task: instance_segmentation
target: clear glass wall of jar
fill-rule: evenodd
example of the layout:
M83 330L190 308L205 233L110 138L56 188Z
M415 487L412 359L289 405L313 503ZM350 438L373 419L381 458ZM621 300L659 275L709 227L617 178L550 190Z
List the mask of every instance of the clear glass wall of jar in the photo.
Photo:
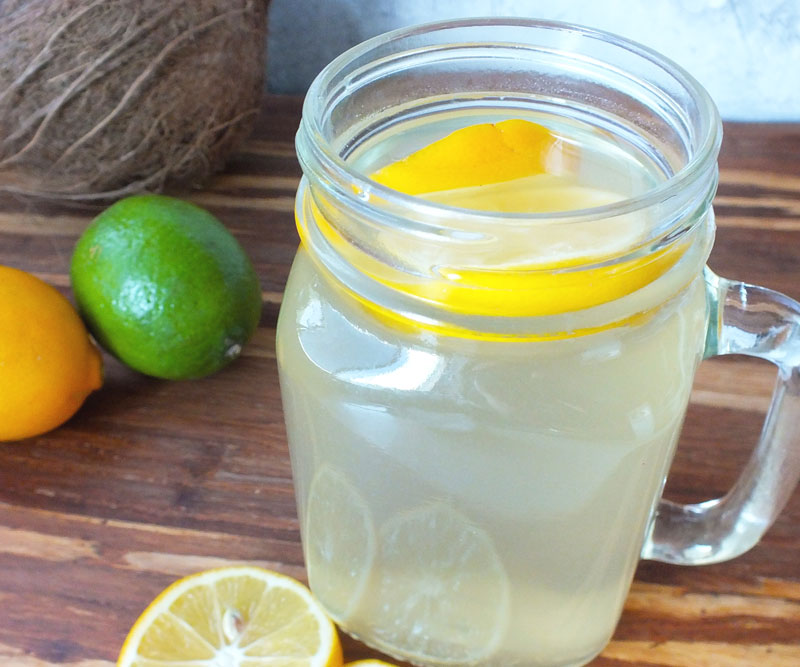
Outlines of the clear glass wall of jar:
M302 242L287 285L278 327L278 361L305 556L311 588L341 628L387 653L423 665L580 665L599 653L614 631L640 552L677 562L706 562L731 557L745 548L724 541L732 526L714 533L705 561L697 555L697 536L677 528L662 535L654 530L656 511L686 407L696 366L725 333L718 279L704 268L715 235L711 203L716 187L721 124L710 98L688 74L656 54L612 35L555 23L505 19L482 19L421 26L381 36L346 53L324 70L308 92L296 145L304 176L297 195L296 218ZM459 127L511 118L528 118L562 132L612 144L653 176L650 186L614 204L542 214L466 210L395 192L369 178L376 169ZM573 243L569 261L553 264L552 249L599 231L615 241L600 253L592 243ZM635 235L617 233L635 224Z

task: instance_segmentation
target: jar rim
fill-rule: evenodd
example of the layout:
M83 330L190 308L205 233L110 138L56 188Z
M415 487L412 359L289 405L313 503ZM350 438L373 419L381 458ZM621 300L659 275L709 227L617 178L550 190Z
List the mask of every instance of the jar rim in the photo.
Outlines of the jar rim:
M369 39L344 52L323 69L309 87L304 103L301 127L298 133L298 155L302 153L301 141L304 134L314 139L306 144L328 174L337 174L334 180L346 182L347 188L376 193L384 202L404 207L412 207L419 213L430 212L439 217L457 214L478 222L489 219L494 225L501 221L512 223L545 221L583 222L627 214L650 207L673 197L703 174L716 170L716 161L722 137L722 124L715 104L707 91L690 73L669 58L646 46L613 33L581 25L556 21L511 17L484 17L436 21L397 29ZM458 29L492 26L568 32L618 47L654 65L672 78L685 91L696 106L699 119L694 128L700 138L685 164L661 181L639 194L608 204L593 207L541 213L484 211L460 208L426 200L394 190L373 180L347 162L325 138L320 119L327 101L326 90L348 65L386 44L436 32ZM498 43L488 38L469 46L486 46Z

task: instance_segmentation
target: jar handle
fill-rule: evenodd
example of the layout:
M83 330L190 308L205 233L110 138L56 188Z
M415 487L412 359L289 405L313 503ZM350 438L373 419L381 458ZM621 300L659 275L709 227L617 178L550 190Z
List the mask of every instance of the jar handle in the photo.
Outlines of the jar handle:
M800 303L782 294L763 288L721 278L706 268L706 282L711 310L705 357L728 354L741 354L766 359L777 366L778 378L758 444L735 485L724 497L696 504L683 505L661 499L642 551L642 558L684 565L708 564L732 559L754 546L772 524L789 499L800 477Z

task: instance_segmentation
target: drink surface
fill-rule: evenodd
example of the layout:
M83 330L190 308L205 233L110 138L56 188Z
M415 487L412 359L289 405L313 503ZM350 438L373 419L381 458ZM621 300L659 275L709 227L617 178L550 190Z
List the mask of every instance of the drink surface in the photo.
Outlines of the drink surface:
M520 340L451 335L432 328L398 326L357 299L301 247L289 280L278 326L278 359L308 575L312 590L344 629L391 654L423 665L579 665L599 652L613 633L674 448L704 340L707 314L704 282L696 263L672 262L656 309L587 334ZM492 184L415 193L448 205L510 211L543 212L608 203L640 194L659 180L657 167L602 133L553 121L548 127L553 137L543 171ZM490 257L493 272L513 274L503 286L513 291L517 268L613 253L645 234L647 221L631 217L575 235L555 226L539 237L545 247L539 256L522 260L515 246ZM349 159L370 174L460 127L503 120L502 115L473 114L405 127L354 152ZM449 292L454 310L470 310L469 292ZM580 324L582 312L568 312L569 322ZM505 306L502 296L496 302L501 317Z
M536 122L547 119L533 113L529 119L515 118L496 120L494 113L485 113L463 117L447 115L432 127L408 128L383 140L385 160L391 156L396 142L407 151L434 131L442 132L457 128L443 137L383 166L372 176L380 183L431 202L454 207L493 213L544 214L579 210L609 205L641 194L652 188L660 180L656 165L609 135L562 119L549 119L549 126ZM480 269L524 270L565 265L571 262L597 260L636 246L645 237L648 220L641 216L609 216L600 224L561 224L547 220L526 230L534 243L525 244L525 257L514 244L506 244ZM368 173L373 171L375 155L365 146L353 156L353 165ZM461 126L478 118L484 122Z

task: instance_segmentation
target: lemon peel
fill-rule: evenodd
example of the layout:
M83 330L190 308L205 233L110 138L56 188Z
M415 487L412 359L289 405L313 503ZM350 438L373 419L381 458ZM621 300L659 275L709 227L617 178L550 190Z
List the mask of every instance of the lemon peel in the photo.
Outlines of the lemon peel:
M472 125L459 129L400 160L384 167L371 176L373 180L405 194L414 195L507 181L545 172L546 156L558 139L544 126L520 119L509 119L497 123Z

